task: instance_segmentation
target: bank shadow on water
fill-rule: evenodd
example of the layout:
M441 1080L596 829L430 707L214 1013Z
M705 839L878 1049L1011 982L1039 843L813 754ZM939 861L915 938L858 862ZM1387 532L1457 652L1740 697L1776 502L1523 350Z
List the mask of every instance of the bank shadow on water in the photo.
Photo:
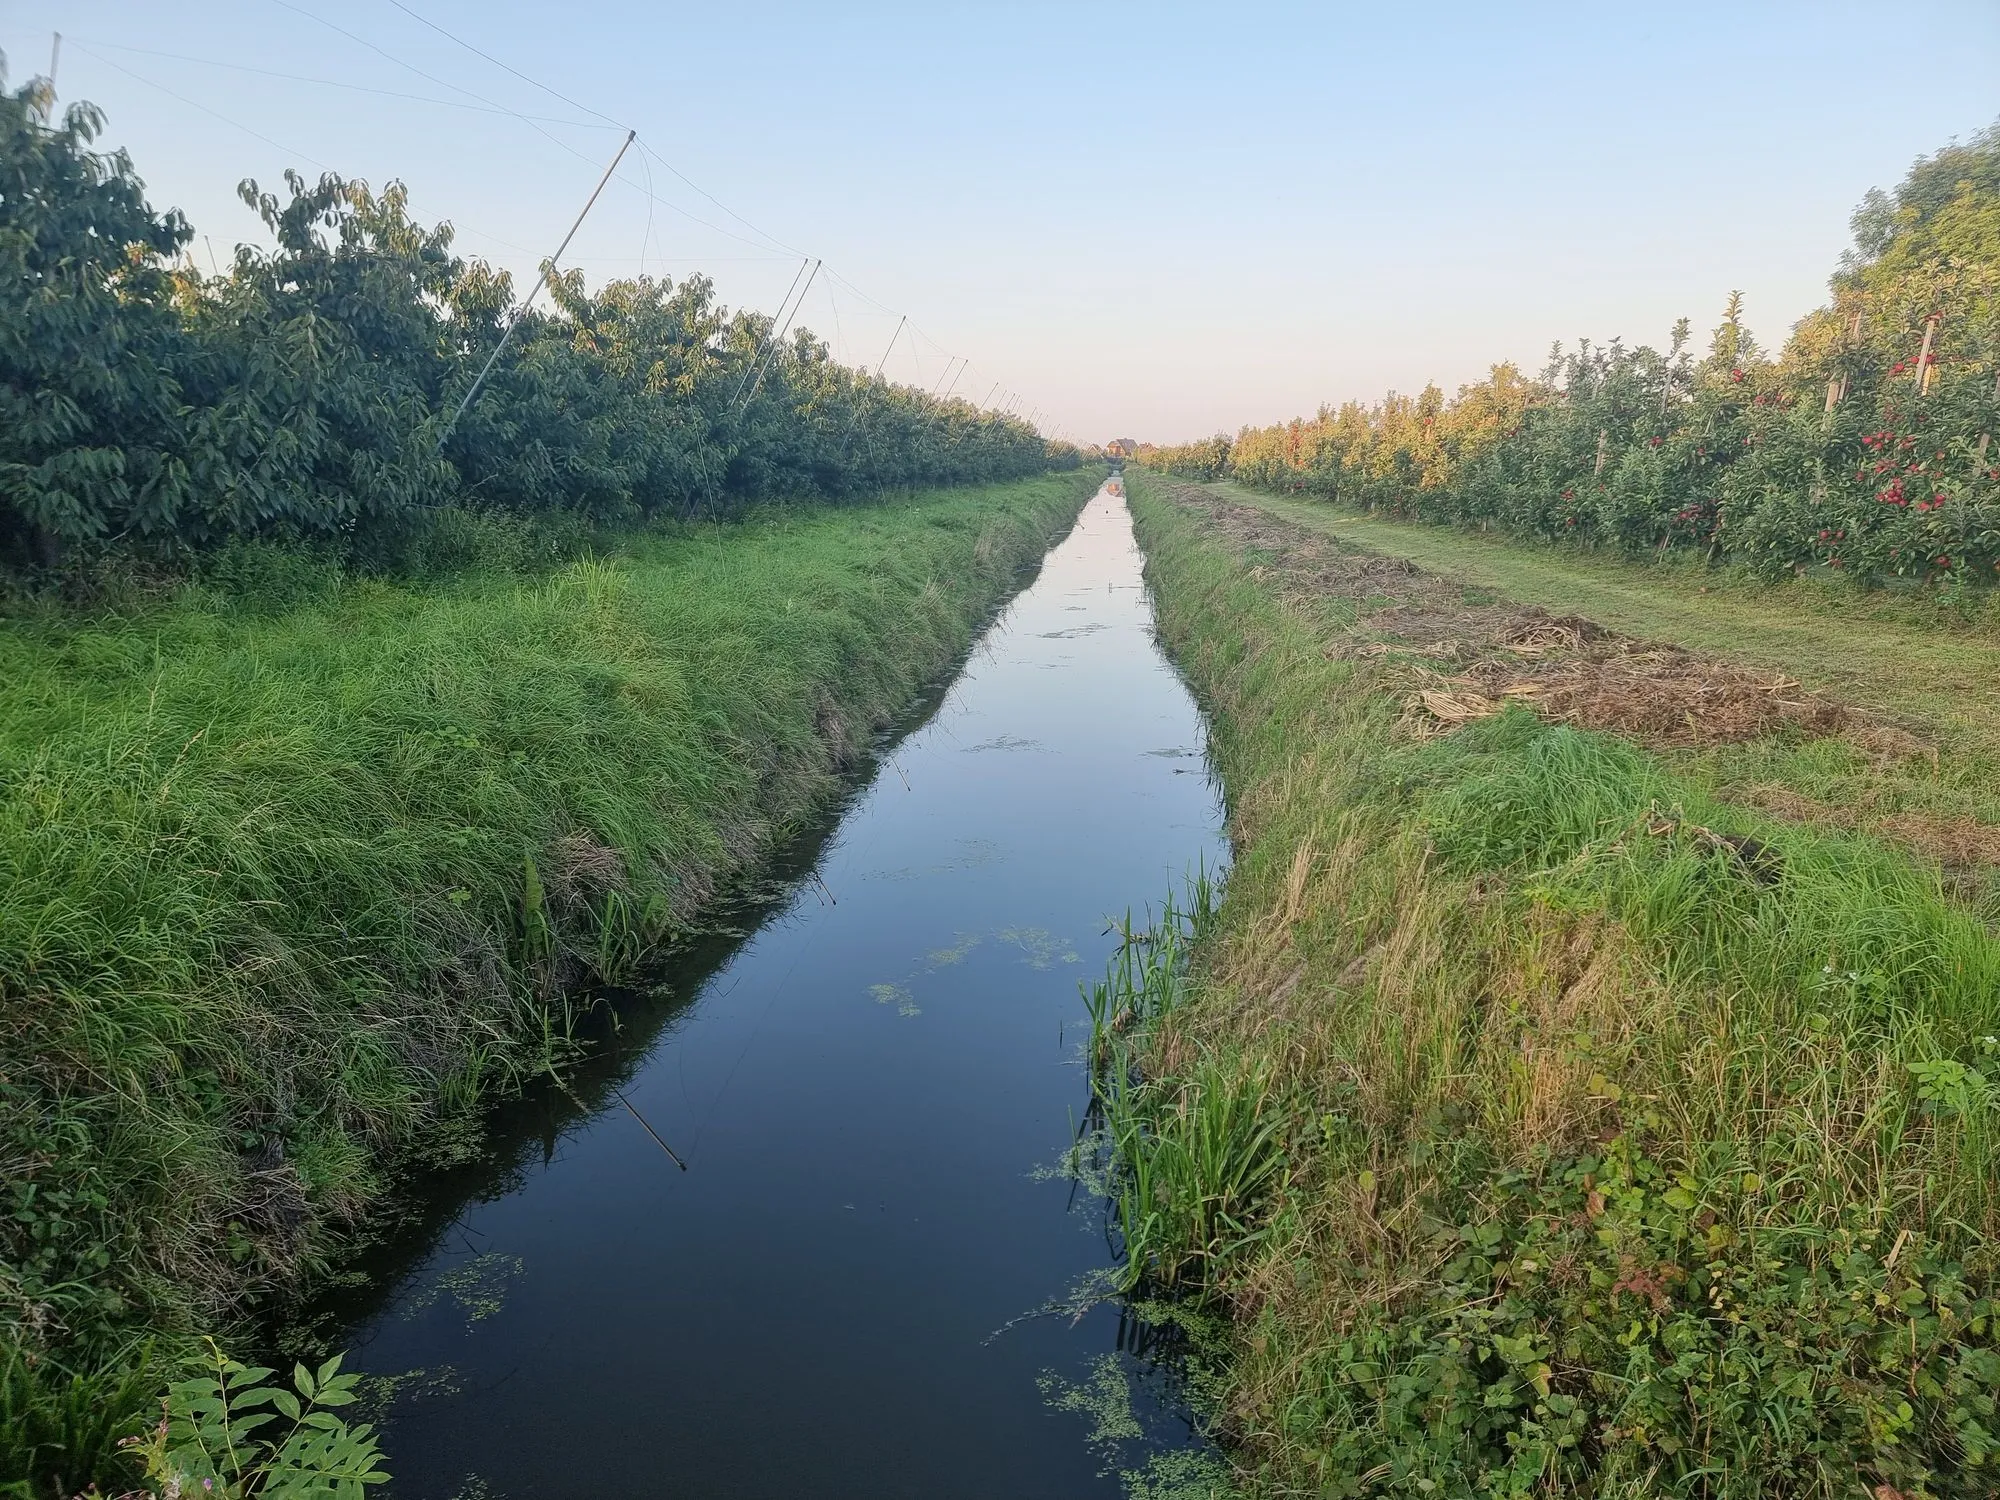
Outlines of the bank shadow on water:
M384 1425L396 1496L993 1496L1118 1494L1114 1465L1190 1439L1153 1331L1113 1301L1073 1297L1114 1263L1102 1201L1043 1169L1061 1158L1090 1105L1079 982L1100 976L1113 947L1107 920L1156 900L1198 862L1215 869L1224 853L1198 712L1157 645L1123 498L1103 491L906 733L885 743L872 777L769 867L770 885L734 913L735 932L690 944L642 992L612 996L616 1025L570 1078L499 1112L486 1159L428 1181L422 1210L360 1270L369 1280L318 1309L390 1399Z
M478 1151L450 1164L416 1168L379 1213L373 1239L275 1331L281 1355L322 1358L405 1293L469 1208L518 1188L531 1165L549 1166L567 1130L608 1110L630 1109L622 1090L664 1035L767 922L780 919L794 900L819 896L814 877L826 847L878 777L887 775L902 743L930 723L991 630L1043 570L1047 553L1022 565L1009 592L988 612L966 653L923 685L910 705L874 737L868 751L832 796L749 870L737 873L691 928L624 984L595 988L573 1015L571 1041L577 1048L558 1079L539 1078L483 1113ZM397 1377L371 1382L370 1411L394 1397Z
M455 1163L415 1168L379 1214L376 1236L306 1303L289 1314L276 1334L282 1353L322 1358L403 1295L469 1208L517 1189L532 1166L550 1166L569 1129L608 1110L630 1109L622 1100L624 1087L674 1025L766 923L780 918L795 900L816 895L815 869L833 836L878 776L885 774L896 749L934 717L965 665L963 658L925 685L915 702L876 738L867 755L839 791L749 871L739 873L690 929L644 966L628 983L596 987L575 1010L569 1040L575 1049L558 1079L538 1078L483 1113L478 1150ZM1040 558L1022 570L1020 584L1028 587L1042 565ZM368 1404L372 1412L386 1394L377 1380ZM1003 614L1012 597L994 608L992 619Z

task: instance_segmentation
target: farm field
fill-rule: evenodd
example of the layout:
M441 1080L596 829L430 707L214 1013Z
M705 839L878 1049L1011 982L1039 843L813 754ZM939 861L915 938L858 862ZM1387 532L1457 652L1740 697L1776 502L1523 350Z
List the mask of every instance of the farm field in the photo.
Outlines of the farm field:
M1409 559L1427 569L1559 613L1576 613L1637 638L1667 642L1795 676L1812 688L1925 724L1968 743L2000 748L2000 615L1982 598L1964 615L1921 592L1866 594L1836 580L1779 586L1691 563L1654 563L1538 546L1497 535L1469 532L1350 510L1224 482L1215 488L1229 498L1367 550Z
M1991 1500L2000 1495L2000 119L2000 6L1912 0L1865 32L1773 7L1066 7L571 6L561 27L519 0L198 6L27 0L0 13L0 1500L581 1500L654 1494L847 1500Z
M1967 855L1974 873L2000 860L2000 682L2000 622L1986 606L1968 616L1920 593L1866 595L1836 582L1777 585L1687 563L1653 563L1553 549L1509 539L1366 515L1224 483L1212 487L1219 495L1350 547L1410 561L1482 598L1483 591L1560 615L1578 615L1635 640L1678 647L1794 682L1882 729L1914 732L1916 753L1843 758L1814 743L1715 743L1695 734L1669 752L1715 791L1813 816L1902 833L1948 863Z

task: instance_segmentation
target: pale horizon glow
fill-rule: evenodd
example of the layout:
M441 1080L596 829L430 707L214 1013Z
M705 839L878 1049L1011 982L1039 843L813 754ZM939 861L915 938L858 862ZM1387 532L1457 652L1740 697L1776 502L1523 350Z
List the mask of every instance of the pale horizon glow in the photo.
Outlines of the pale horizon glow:
M652 159L630 155L567 257L593 282L632 273L712 275L725 302L773 311L806 253L826 261L799 317L849 363L874 367L903 313L914 323L888 361L892 378L947 389L1003 401L1078 441L1180 441L1435 382L1449 392L1505 359L1535 370L1558 339L1662 343L1682 315L1704 339L1732 288L1744 290L1750 328L1769 347L1824 298L1862 194L1897 182L1912 160L2000 116L2000 7L1987 0L1911 0L1900 7L1807 4L1314 6L746 4L682 14L622 1L551 11L502 0L212 0L180 8L107 0L17 0L0 20L10 86L47 71L52 31L64 32L57 91L106 110L106 144L128 148L156 208L180 207L194 223L198 261L263 235L234 190L243 176L274 188L286 166L408 184L414 216L455 225L458 250L508 268L524 292L617 147L622 123L727 212ZM426 28L423 17L595 113L583 112ZM1895 55L1942 59L1915 75L1884 60L1885 27Z

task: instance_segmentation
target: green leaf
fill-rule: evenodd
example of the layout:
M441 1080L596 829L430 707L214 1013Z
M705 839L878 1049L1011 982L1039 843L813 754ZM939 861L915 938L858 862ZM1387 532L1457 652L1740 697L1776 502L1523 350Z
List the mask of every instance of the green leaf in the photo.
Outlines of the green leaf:
M1539 1363L1539 1354L1534 1350L1532 1337L1512 1337L1504 1335L1495 1335L1493 1346L1502 1359L1512 1365L1533 1365Z

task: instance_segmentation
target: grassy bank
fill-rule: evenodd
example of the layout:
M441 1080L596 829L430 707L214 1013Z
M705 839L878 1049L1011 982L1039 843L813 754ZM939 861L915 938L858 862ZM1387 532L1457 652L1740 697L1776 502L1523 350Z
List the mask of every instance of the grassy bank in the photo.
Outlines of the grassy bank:
M1075 514L1096 476L1076 473L860 507L684 528L539 579L488 575L412 587L275 561L257 590L195 591L121 617L23 613L0 624L0 1332L0 1416L68 1368L132 1367L131 1339L225 1328L321 1268L403 1164L476 1152L482 1105L560 1057L574 985L623 972L697 918L711 893L822 802L880 729L965 648L979 623ZM15 1409L0 1447L0 1483L28 1477L27 1428ZM77 1393L78 1422L130 1416L132 1389ZM81 1429L36 1440L88 1449ZM64 1469L68 1494L99 1473Z
M1238 852L1228 891L1183 983L1114 980L1103 1042L1128 1241L1142 1285L1199 1292L1203 1388L1249 1494L1990 1495L2000 1339L1993 1322L2000 1201L2000 940L1925 850L1720 795L1728 757L1813 757L1847 775L1942 781L1926 754L1882 752L1923 735L1828 703L1678 725L1647 710L1693 675L1697 703L1745 701L1726 663L1681 663L1623 700L1607 687L1663 659L1480 589L1438 580L1194 488L1139 474L1131 486L1165 637L1207 705ZM1453 717L1494 657L1540 681L1498 710Z

